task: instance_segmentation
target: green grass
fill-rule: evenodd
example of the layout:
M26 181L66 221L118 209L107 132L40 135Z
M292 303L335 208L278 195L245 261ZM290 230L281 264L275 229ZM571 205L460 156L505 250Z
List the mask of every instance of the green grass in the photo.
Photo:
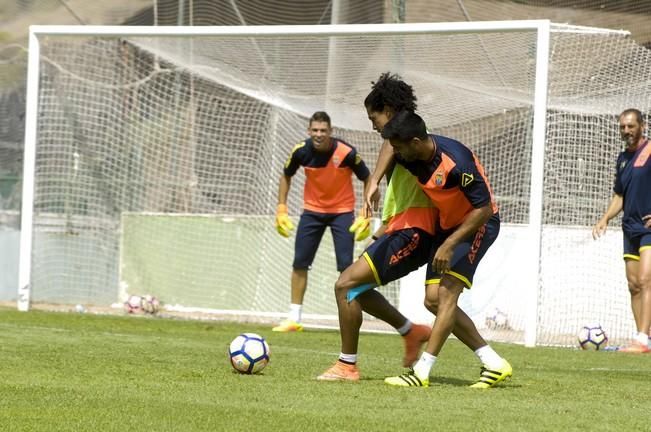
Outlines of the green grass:
M467 387L478 374L478 363L473 354L455 339L444 347L430 388L393 388L383 384L383 377L400 372L401 340L396 335L362 334L360 345L361 383L319 383L313 379L336 359L339 349L339 333L331 331L308 331L301 334L275 334L266 327L239 324L66 313L28 312L0 309L0 431L392 431L568 431L651 430L651 357L605 352L583 352L565 349L543 348L530 349L513 345L495 344L496 349L510 360L514 368L514 379L497 388L485 391L472 390ZM230 340L244 330L266 335L272 351L271 362L262 375L246 376L233 373L225 354Z

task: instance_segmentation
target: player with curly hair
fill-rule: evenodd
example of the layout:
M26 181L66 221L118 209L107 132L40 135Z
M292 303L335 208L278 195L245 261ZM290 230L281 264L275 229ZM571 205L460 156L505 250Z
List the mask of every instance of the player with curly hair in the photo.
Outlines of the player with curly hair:
M429 338L430 328L419 324L413 324L401 314L374 288L398 279L430 261L438 212L430 200L418 185L416 178L400 165L394 165L387 175L389 179L382 215L383 227L372 236L375 240L366 250L360 259L342 273L335 285L342 342L342 349L338 362L318 378L322 380L359 380L359 371L356 365L356 355L363 310L391 324L403 335L405 346L404 366L409 367L416 361L421 345ZM415 95L412 87L395 74L383 73L377 81L372 83L372 89L364 102L368 116L376 131L380 132L396 113L406 110L412 112L417 108ZM454 330L455 335L474 351L486 367L502 363L502 359L481 337L471 320L458 308L458 325Z

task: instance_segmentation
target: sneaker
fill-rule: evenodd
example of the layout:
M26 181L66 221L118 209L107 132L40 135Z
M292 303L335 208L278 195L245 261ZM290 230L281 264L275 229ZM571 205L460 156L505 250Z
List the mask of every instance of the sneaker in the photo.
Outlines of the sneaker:
M360 374L358 369L356 365L344 363L338 360L334 365L321 374L316 379L320 381L351 381L355 382L360 380Z
M431 332L431 327L426 325L417 324L413 324L409 332L403 336L405 347L405 354L403 360L403 367L411 367L417 359L422 344L428 342Z
M493 387L498 383L504 381L512 376L512 368L510 364L505 360L501 368L493 369L489 369L483 366L482 367L480 373L480 377L478 381L470 386L470 388L481 389L487 389Z
M398 376L385 378L384 383L390 385L394 386L409 387L429 387L429 379L421 379L416 376L412 369L411 369L406 373Z
M646 344L641 343L638 341L634 340L631 344L618 350L619 352L632 353L647 353L651 352L651 348Z
M303 331L303 325L299 323L288 319L283 321L277 326L272 328L272 332L299 332Z

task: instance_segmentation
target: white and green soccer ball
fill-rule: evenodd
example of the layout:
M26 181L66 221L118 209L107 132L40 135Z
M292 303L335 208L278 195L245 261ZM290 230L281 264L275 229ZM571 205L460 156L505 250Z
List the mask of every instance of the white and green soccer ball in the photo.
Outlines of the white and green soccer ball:
M127 313L134 314L149 314L153 315L158 313L160 309L160 301L154 296L148 294L143 296L139 295L130 295L127 299L124 304L124 308Z
M600 324L593 324L591 325L586 325L581 328L578 333L578 342L581 349L586 350L600 350L605 348L608 343L608 337Z
M260 335L253 333L243 333L238 336L230 343L229 350L229 356L232 367L238 372L244 374L253 374L261 372L267 365L270 360L270 349L265 339Z
M141 304L142 309L145 313L153 315L158 313L160 309L160 301L155 296L147 294L148 295L143 296L142 301L142 306Z

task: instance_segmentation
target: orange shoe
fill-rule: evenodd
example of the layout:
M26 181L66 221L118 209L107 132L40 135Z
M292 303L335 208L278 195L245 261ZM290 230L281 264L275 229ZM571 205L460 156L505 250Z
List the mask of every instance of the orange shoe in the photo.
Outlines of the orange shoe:
M322 381L350 381L355 382L360 380L360 374L358 369L356 365L344 363L338 360L333 366L328 369L323 373L317 377L317 380Z
M426 325L417 324L413 324L409 332L403 336L405 347L405 354L403 360L403 367L411 367L417 359L422 344L428 342L431 332L431 327Z
M618 350L618 352L631 353L647 353L651 352L651 348L646 344L641 343L638 341L634 340L631 344L625 347Z

